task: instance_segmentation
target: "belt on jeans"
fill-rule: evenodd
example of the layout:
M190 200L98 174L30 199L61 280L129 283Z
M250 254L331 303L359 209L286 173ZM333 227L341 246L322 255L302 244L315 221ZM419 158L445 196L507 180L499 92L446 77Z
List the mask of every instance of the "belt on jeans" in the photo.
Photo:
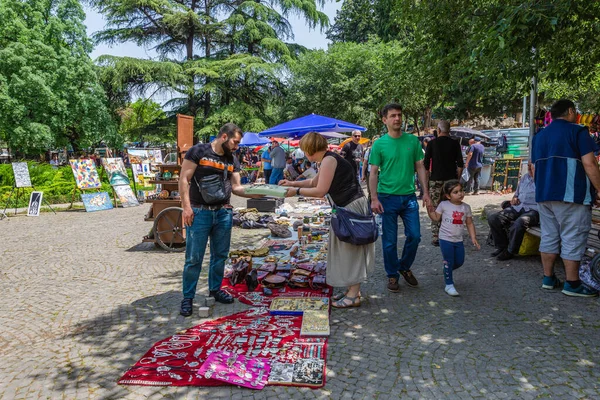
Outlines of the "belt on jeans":
M193 206L193 207L205 210L209 210L214 211L219 210L222 208L228 209L232 209L233 207L229 204L219 204L217 205L199 205Z

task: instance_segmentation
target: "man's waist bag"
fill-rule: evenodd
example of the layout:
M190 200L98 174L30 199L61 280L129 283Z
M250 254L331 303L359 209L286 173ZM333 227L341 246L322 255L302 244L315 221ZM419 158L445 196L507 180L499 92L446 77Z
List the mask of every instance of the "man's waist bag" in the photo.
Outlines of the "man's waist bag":
M352 211L343 207L336 206L330 196L327 197L332 206L331 223L331 228L339 240L356 245L364 245L374 243L378 237L378 226L376 222L375 217L370 210L368 215L363 215Z
M224 204L231 195L231 185L226 185L227 175L227 170L228 166L226 163L224 167L223 175L215 174L204 176L199 180L194 177L196 184L203 199L208 205L215 204Z

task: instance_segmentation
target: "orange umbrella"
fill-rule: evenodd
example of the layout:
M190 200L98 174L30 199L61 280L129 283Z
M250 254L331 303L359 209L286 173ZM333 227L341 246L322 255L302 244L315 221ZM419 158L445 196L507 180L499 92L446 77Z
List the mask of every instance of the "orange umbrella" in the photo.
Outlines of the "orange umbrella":
M359 139L359 144L363 145L369 143L370 139L369 138L361 137L360 141ZM340 143L339 146L341 148L352 140L352 138L348 138Z

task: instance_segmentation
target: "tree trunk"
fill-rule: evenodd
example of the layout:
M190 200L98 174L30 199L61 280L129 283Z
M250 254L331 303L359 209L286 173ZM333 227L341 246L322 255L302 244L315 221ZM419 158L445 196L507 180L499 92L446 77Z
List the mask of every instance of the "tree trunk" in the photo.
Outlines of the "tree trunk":
M190 78L188 98L188 106L189 112L191 116L196 117L197 112L197 108L195 100L195 74L190 74ZM186 39L186 60L189 61L193 60L194 56L194 48L195 30L193 25L189 26L188 35ZM196 3L194 0L191 5L191 10L194 11L196 7Z
M427 107L425 110L424 115L424 130L425 132L429 132L431 128L431 120L432 112L431 107Z
M418 120L418 115L416 115L413 117L414 123L414 127L416 130L418 136L420 136L420 132Z

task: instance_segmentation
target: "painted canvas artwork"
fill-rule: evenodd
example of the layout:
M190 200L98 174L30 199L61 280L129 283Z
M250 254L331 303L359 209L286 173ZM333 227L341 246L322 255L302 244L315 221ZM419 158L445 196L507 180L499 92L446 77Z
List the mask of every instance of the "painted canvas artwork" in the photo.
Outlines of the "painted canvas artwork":
M128 185L123 185L119 186L112 186L123 208L130 207L134 207L140 205L130 186Z
M27 216L39 216L40 212L40 209L42 201L43 192L33 191L31 194L29 203Z
M149 162L155 164L160 164L163 162L161 150L159 149L128 149L128 153L131 164L140 164L144 162Z
M78 188L83 189L99 188L101 185L100 179L93 161L89 159L80 159L82 160L71 159L70 163Z
M108 176L109 182L112 186L123 185L129 185L130 182L127 173L125 166L123 162L122 158L103 158L102 161L103 166Z
M28 170L28 166L26 162L16 162L12 164L15 181L15 185L17 188L26 187L31 187L32 185L29 172Z
M112 209L113 205L111 200L107 192L101 192L97 193L93 193L81 194L82 200L85 208L87 212L91 212L103 210Z

